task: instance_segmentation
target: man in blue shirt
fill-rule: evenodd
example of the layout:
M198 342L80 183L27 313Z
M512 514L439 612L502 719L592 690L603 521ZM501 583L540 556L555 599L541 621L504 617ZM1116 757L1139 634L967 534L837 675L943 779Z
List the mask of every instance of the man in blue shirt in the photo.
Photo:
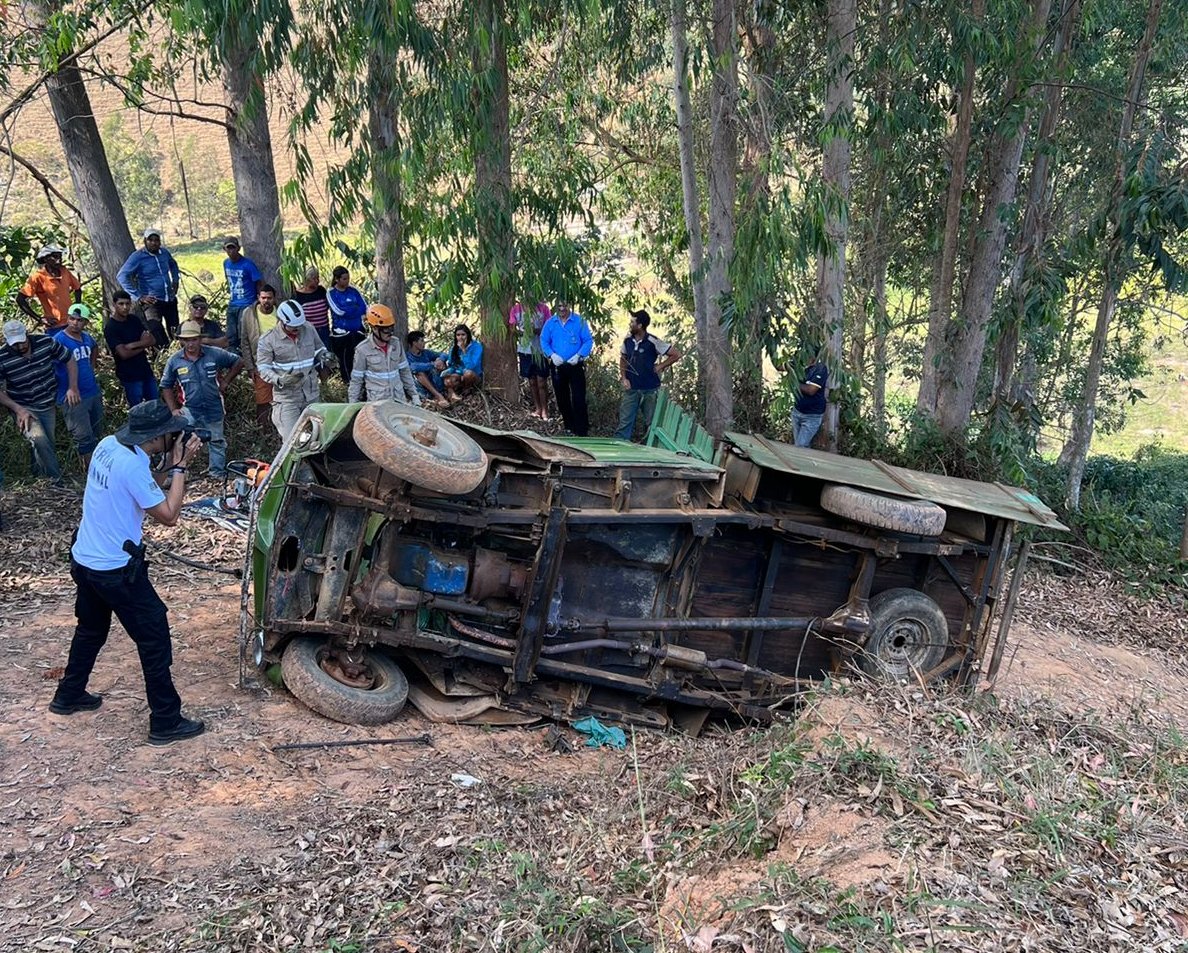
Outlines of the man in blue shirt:
M792 417L793 443L799 447L810 447L814 438L821 427L827 403L826 390L828 384L829 372L827 367L820 359L819 353L806 368L804 379L799 385Z
M240 245L236 237L230 236L225 239L223 247L228 256L224 263L224 270L228 285L229 295L226 330L229 349L238 353L240 345L239 320L241 312L247 307L256 303L260 286L263 280L261 273L254 262L240 253Z
M192 419L195 430L209 432L209 474L217 478L225 477L227 441L225 437L223 396L230 383L242 371L243 363L236 354L219 348L203 345L201 340L202 328L197 322L191 320L182 325L178 337L183 348L168 359L161 382L161 397L175 415L185 410Z
M160 229L149 227L143 233L143 248L132 253L118 272L117 281L123 289L141 309L147 327L154 335L158 346L163 347L177 334L179 321L177 301L177 293L180 281L180 270L171 253L163 246Z
M413 330L406 335L406 355L419 393L423 400L433 400L440 409L449 406L449 402L442 392L444 388L443 373L447 366L450 352L439 352L425 347L425 333L420 330Z
M620 410L619 428L615 436L626 441L632 439L637 417L642 409L645 429L651 424L661 383L660 374L682 357L678 348L649 333L650 315L645 309L631 311L630 334L624 341L619 358L620 379L624 390Z
M80 399L75 405L68 402L69 378L66 365L56 361L55 368L58 385L56 399L70 433L75 442L85 471L89 466L91 456L103 432L104 411L101 392L93 370L92 359L97 341L85 330L92 314L89 307L81 302L68 308L66 328L52 336L73 357L77 372L77 386Z
M571 434L582 437L587 436L589 431L586 391L585 361L592 351L593 339L589 328L580 314L571 312L568 302L561 300L555 305L552 316L544 325L541 332L541 351L550 362L554 391L566 427Z

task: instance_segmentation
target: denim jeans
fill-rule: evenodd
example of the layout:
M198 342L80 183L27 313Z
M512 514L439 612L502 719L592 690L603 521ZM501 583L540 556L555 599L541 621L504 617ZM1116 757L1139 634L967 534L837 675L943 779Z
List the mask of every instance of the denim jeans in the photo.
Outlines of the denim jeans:
M108 639L113 612L136 645L140 659L150 711L150 731L167 731L177 726L181 716L181 701L171 678L172 650L166 607L155 591L148 576L146 563L138 560L136 567L106 571L88 569L71 559L71 574L77 586L75 610L77 623L64 674L59 683L56 697L68 703L81 699L99 654Z
M246 305L234 305L228 304L226 311L226 332L228 340L228 349L238 354L240 347L240 316Z
M208 430L211 434L211 438L208 444L209 462L209 473L213 476L222 477L226 471L227 443L225 436L225 417L215 421L205 421L200 424L200 428Z
M135 406L143 402L154 400L159 397L159 390L157 382L153 376L142 379L122 382L129 407Z
M645 433L650 424L655 410L659 389L655 388L647 390L630 389L624 392L621 400L619 420L619 427L615 435L620 439L630 441L633 437L637 418L642 410Z
M72 407L65 403L60 404L67 428L75 442L80 456L85 456L93 452L103 432L104 412L101 394L96 394L82 399L79 404Z
M799 447L810 447L823 422L823 414L804 414L794 409L792 413L792 425L794 444Z
M47 410L30 410L32 417L28 429L23 435L30 444L34 470L38 475L53 481L61 480L61 472L54 445L55 439L57 409L52 404Z

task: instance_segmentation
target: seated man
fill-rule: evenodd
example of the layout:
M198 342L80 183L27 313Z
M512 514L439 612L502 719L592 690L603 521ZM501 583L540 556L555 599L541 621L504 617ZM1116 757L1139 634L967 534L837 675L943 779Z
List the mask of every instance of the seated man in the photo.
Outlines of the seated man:
M455 345L451 350L447 368L443 374L443 381L450 403L462 401L462 395L471 392L479 387L482 381L482 344L474 340L469 327L460 324L454 329Z
M406 337L406 355L420 394L426 400L433 399L439 407L448 406L448 401L442 392L444 388L442 373L446 367L447 353L434 351L425 347L425 336L423 331L413 330Z

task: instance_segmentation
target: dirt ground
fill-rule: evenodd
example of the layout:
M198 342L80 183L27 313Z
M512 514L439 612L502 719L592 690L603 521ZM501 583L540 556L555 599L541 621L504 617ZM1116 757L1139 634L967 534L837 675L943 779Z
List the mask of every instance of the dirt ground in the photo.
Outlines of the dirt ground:
M545 727L495 730L429 724L411 708L389 725L371 729L337 725L309 712L282 690L266 683L240 689L236 641L240 592L237 580L155 559L153 577L170 610L177 682L187 714L205 719L209 730L200 738L160 749L146 744L147 712L134 647L117 625L89 686L105 697L98 712L58 718L45 710L72 636L72 592L63 559L68 527L56 536L54 510L22 513L9 506L0 558L0 950L252 949L220 939L209 893L248 862L254 871L298 869L320 833L305 826L375 807L387 819L380 843L415 841L428 859L474 833L492 802L450 780L457 773L481 779L480 791L531 792L535 820L553 810L582 814L562 793L631 779L631 753L585 750L562 756L546 748ZM1107 717L1140 706L1183 724L1188 716L1188 677L1163 653L1094 642L1078 632L1052 631L1024 618L1007 653L997 691L1021 698L1046 697L1071 711L1095 710ZM883 821L830 807L789 803L773 857L846 886L884 876L898 862L881 848ZM712 928L714 897L758 879L757 868L735 865L707 874L708 881L674 876L665 906L698 907ZM808 713L821 733L838 730L892 753L902 741L887 723L863 723L862 709L832 702ZM275 942L278 949L417 949L416 928L369 945L336 945L313 933ZM283 743L415 736L428 732L433 743L273 753ZM239 545L234 533L201 527L191 532L187 553L226 561ZM677 749L648 734L641 735L635 759L668 759L699 745L745 744L745 739L713 738ZM714 943L687 936L682 948ZM487 938L466 948L500 948ZM421 899L431 911L434 897L419 887ZM504 836L492 819L491 842ZM64 503L61 526L73 518ZM577 842L559 852L586 850Z

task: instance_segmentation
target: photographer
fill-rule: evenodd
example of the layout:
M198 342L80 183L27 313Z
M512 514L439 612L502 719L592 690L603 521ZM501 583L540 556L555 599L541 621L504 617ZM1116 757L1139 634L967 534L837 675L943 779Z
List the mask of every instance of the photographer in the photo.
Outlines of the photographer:
M142 541L144 513L165 526L175 526L183 506L187 466L202 444L195 435L183 444L179 437L186 419L174 415L160 399L132 407L126 426L101 441L93 454L84 495L82 518L71 551L71 574L77 586L76 608L77 623L64 673L48 709L59 716L99 709L102 697L85 690L97 658L108 637L113 612L137 646L150 710L149 741L158 746L202 734L205 723L182 716L180 698L171 679L172 648L166 608L149 579ZM165 462L154 474L149 457L160 454ZM161 488L171 478L167 493Z
M204 440L209 440L209 475L216 478L225 477L227 444L225 436L223 395L230 384L243 368L243 362L235 353L202 343L202 328L197 321L191 320L182 324L178 337L182 348L168 359L161 381L161 397L175 414L185 407Z

